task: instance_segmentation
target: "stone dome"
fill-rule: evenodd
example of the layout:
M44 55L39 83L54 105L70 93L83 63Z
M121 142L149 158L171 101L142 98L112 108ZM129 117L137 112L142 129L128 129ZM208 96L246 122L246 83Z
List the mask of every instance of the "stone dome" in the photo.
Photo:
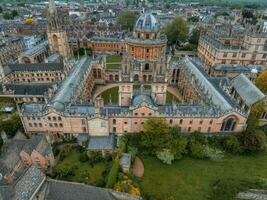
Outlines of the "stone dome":
M138 31L147 32L158 32L160 28L159 22L158 21L153 14L149 13L143 13L138 19L136 22L134 29Z

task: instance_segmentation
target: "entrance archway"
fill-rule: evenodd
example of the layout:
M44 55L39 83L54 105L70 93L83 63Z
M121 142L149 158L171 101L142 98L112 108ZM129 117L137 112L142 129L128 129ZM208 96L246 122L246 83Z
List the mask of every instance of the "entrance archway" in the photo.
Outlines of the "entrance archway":
M236 126L236 119L232 117L229 118L223 121L221 128L221 131L234 131Z

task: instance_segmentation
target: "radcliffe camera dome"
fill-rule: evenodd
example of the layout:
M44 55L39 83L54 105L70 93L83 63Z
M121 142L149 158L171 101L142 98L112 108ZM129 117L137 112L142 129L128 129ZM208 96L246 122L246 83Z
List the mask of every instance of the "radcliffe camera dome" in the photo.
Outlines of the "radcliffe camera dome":
M143 13L138 19L136 22L135 26L135 30L145 32L158 32L160 28L158 21L153 14L149 13Z

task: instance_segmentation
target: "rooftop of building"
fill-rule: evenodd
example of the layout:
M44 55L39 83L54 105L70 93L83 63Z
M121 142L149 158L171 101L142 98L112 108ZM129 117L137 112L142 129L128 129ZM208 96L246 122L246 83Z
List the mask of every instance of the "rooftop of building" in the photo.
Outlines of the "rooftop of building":
M145 12L139 17L135 24L134 30L136 31L147 32L158 32L160 29L160 25L158 21L155 16L151 13L147 13Z
M45 41L37 45L32 48L27 50L20 55L22 56L31 56L38 53L43 50L43 49L48 48L48 41Z

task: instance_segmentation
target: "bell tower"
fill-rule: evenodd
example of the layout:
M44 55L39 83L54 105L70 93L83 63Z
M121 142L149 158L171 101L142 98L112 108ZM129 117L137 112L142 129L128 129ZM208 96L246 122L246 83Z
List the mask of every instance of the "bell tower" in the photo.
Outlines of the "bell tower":
M68 59L72 57L70 46L69 46L67 34L65 29L63 25L64 23L60 15L58 15L56 7L54 0L49 0L48 17L48 21L47 32L49 45L51 52L56 53L57 53L64 59Z

